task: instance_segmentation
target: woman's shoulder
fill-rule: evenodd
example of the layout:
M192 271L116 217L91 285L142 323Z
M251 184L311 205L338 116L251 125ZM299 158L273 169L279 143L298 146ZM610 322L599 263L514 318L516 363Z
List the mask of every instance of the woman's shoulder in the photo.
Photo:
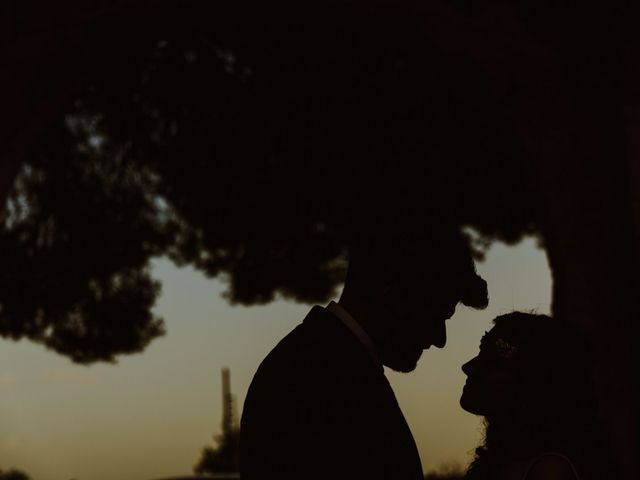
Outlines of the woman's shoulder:
M555 452L547 452L533 459L528 468L523 480L581 480L571 460L563 454Z

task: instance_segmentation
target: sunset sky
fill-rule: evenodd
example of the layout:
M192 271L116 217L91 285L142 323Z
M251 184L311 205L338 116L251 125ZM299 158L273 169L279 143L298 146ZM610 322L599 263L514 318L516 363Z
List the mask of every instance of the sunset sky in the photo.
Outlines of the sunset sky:
M212 435L221 429L221 367L231 368L231 384L240 408L254 371L267 352L304 317L311 306L280 301L250 308L231 306L221 296L225 285L217 280L209 280L190 268L178 269L162 258L153 263L153 274L163 282L163 292L154 311L165 319L168 334L157 340L142 354L120 358L117 364L83 367L29 342L0 341L0 469L19 468L37 480L148 480L191 473L202 447L212 442ZM551 281L546 256L531 238L512 248L497 243L477 269L489 284L490 306L482 312L459 306L454 317L448 323L448 342L445 349L426 351L414 374L387 373L418 444L425 472L451 461L465 466L480 438L480 420L460 409L458 400L465 378L459 367L476 353L480 338L496 315L517 309L549 313Z

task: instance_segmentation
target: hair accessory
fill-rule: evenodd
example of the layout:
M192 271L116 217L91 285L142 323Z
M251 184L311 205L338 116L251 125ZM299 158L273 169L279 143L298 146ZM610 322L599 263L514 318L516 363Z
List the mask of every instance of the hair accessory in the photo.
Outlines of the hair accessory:
M496 349L499 356L506 359L511 359L518 351L518 347L508 342L502 338L498 338L495 342Z

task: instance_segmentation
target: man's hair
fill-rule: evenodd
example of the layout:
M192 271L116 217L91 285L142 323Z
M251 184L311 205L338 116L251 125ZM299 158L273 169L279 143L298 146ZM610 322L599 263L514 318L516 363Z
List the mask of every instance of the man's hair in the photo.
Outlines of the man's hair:
M368 289L391 285L395 285L407 291L409 295L421 297L431 294L449 294L458 298L462 304L475 308L485 308L488 303L487 284L476 272L469 242L460 230L447 225L430 225L429 229L391 223L360 233L352 242L349 253L349 265L345 287L356 286Z

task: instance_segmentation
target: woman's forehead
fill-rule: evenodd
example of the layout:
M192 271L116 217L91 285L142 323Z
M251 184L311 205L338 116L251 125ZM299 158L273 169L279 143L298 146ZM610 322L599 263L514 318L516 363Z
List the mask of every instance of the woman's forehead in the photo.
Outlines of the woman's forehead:
M493 345L498 338L500 338L499 332L496 332L496 331L495 327L490 330L485 332L484 334L481 338L480 345L482 347L487 347Z
M506 330L506 329L497 327L493 327L492 329L486 332L482 337L480 343L480 347L492 348L496 346L496 344L504 342L513 343L515 339L513 333Z

